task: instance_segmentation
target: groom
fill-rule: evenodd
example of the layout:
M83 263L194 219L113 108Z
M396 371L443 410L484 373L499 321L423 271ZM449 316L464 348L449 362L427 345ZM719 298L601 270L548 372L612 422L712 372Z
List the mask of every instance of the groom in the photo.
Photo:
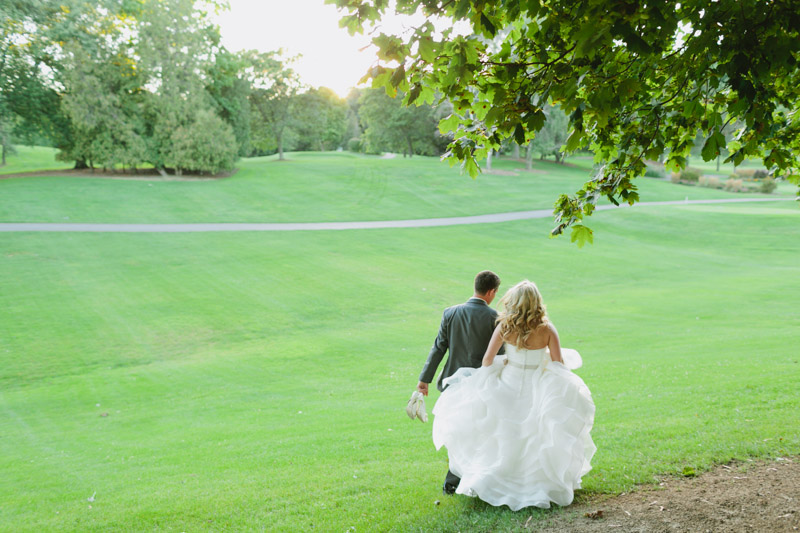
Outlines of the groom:
M444 310L438 334L420 375L417 390L427 397L429 390L429 386L445 353L449 350L449 356L440 375L437 386L440 391L444 391L443 380L452 375L461 367L479 368L495 327L497 312L489 306L495 297L500 284L500 278L494 273L487 270L477 274L474 283L474 295L467 302L450 307ZM453 494L461 479L448 470L443 489L444 494Z

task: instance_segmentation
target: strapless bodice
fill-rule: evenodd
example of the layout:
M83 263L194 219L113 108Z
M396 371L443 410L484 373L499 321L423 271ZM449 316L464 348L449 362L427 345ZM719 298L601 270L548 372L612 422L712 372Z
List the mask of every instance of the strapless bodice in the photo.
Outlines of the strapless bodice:
M536 349L518 348L509 344L505 344L505 351L507 359L509 365L514 366L522 365L527 368L533 368L547 362L549 358L549 351L547 347Z

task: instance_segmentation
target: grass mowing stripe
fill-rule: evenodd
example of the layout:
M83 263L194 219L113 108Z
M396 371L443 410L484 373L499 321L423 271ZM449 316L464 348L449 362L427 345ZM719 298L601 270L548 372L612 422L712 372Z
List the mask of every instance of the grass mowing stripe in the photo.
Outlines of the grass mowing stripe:
M499 272L506 287L524 277L538 281L565 345L581 349L586 362L580 372L592 390L599 410L594 435L600 450L584 485L589 492L614 492L690 466L699 471L718 460L799 452L797 402L792 393L800 372L792 342L800 320L790 289L798 274L795 205L780 202L757 205L656 207L599 213L591 219L596 244L579 250L564 239L546 240L550 220L512 222L486 226L298 234L88 235L7 234L0 237L0 413L0 530L260 529L293 531L299 528L408 530L521 529L529 513L514 513L460 497L435 505L447 455L432 451L429 426L410 423L402 410L433 338L442 308L466 297L473 273L487 267ZM33 178L3 180L0 219L60 221L65 215L91 222L172 222L391 219L530 209L549 205L557 192L581 184L586 171L550 166L551 174L485 175L473 182L429 159L381 160L348 155L304 154L285 165L262 160L242 161L243 170L229 181L185 183ZM736 196L642 179L642 197L651 200ZM499 160L497 168L515 170L518 164Z
M700 470L717 460L799 452L797 402L790 394L800 374L791 342L800 320L786 286L797 273L793 222L778 202L764 215L689 210L676 218L674 208L617 211L595 216L596 245L579 250L565 240L540 239L550 221L513 222L487 226L293 234L169 235L7 235L0 242L3 277L0 303L15 313L0 325L2 373L0 462L7 475L0 488L3 528L137 531L146 528L294 530L298 528L411 530L422 524L436 530L518 528L522 515L458 497L436 506L446 455L432 451L429 426L408 422L402 409L433 337L442 308L468 296L465 286L477 270L488 267L500 273L506 287L524 276L538 281L565 345L581 349L586 361L580 372L594 393L598 414L594 435L600 451L584 484L588 492L615 492L687 466ZM91 511L86 498L98 491Z
M290 161L279 162L273 157L240 160L238 173L227 179L183 182L152 179L123 180L83 177L33 177L0 180L0 192L5 200L0 206L0 222L144 223L267 222L334 222L360 220L393 220L463 216L551 208L559 194L576 192L588 177L588 170L544 162L536 162L537 172L525 172L523 162L502 161L503 174L485 173L474 180L439 162L438 158L386 159L342 153L289 153ZM738 194L698 187L678 186L662 180L643 178L636 182L643 201L721 198L765 197L759 194ZM780 194L786 196L796 192L794 188Z

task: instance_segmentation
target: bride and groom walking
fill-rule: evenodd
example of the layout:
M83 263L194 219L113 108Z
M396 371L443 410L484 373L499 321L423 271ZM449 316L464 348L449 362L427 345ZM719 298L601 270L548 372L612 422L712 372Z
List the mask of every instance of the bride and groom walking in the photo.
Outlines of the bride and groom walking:
M560 347L557 330L547 316L541 296L535 284L526 280L509 289L500 301L503 308L499 314L490 307L500 286L500 278L490 270L476 275L473 296L467 302L445 309L437 337L420 375L417 390L425 396L445 353L450 352L436 387L442 392L434 408L433 440L437 450L444 446L448 449L449 468L443 487L444 493L475 496L495 506L508 505L513 511L530 506L549 508L551 502L564 506L572 502L575 489L580 488L581 477L591 469L590 462L596 449L590 435L595 409L589 389L571 370L582 365L578 352Z

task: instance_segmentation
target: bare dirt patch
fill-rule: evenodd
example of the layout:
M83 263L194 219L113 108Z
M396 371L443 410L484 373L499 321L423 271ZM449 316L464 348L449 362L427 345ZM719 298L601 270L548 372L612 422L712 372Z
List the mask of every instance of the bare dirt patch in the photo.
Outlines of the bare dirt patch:
M719 466L708 472L693 478L665 477L657 486L640 488L633 492L613 497L596 497L574 505L541 521L530 521L531 531L564 532L644 533L657 532L800 532L800 457L754 462L734 463Z
M143 169L135 171L116 171L84 169L60 169L56 170L49 170L4 174L0 175L0 179L32 177L72 177L113 179L159 181L207 181L223 179L234 175L238 169L213 175L184 174L177 176L170 172L168 176L162 176L154 169Z

